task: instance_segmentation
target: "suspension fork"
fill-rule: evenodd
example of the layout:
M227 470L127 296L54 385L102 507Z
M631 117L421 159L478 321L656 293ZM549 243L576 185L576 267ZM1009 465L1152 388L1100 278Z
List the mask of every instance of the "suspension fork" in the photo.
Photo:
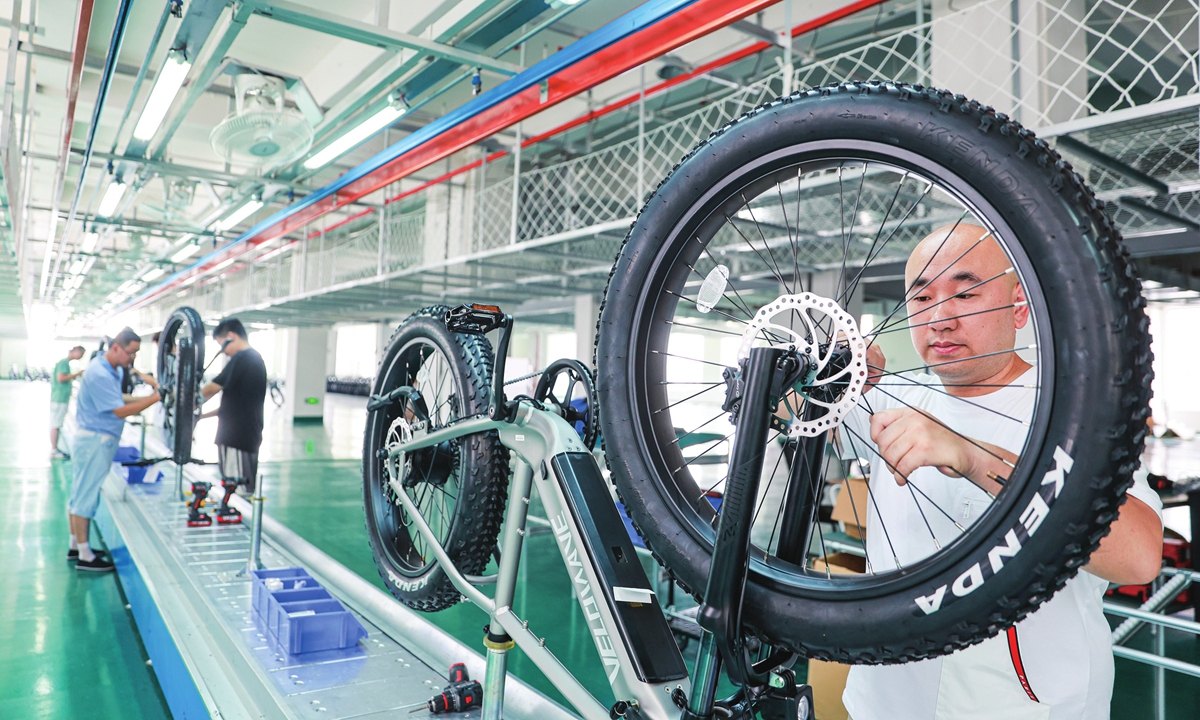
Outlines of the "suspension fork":
M790 460L789 481L783 502L783 513L780 524L780 539L776 554L779 559L795 564L802 564L806 557L812 528L816 520L814 510L818 502L818 479L825 460L825 452L827 433L823 432L818 436L801 438L795 443ZM808 402L803 414L803 420L810 420L824 412L823 407Z
M742 608L749 561L750 536L771 420L783 392L784 378L795 375L799 358L779 348L753 348L746 362L743 389L736 434L730 456L729 469L704 600L697 617L703 631L693 679L693 690L682 720L707 720L712 717L717 682L723 663L732 681L743 686L763 686L770 676L747 661L742 631Z

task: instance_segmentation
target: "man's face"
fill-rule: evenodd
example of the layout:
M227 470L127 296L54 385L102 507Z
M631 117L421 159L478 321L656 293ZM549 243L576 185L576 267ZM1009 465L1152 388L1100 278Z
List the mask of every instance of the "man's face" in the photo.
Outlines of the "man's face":
M238 337L232 333L227 333L216 337L214 339L222 349L222 352L231 358L234 353L231 349L234 340Z
M915 248L906 265L906 281L910 332L914 347L923 360L943 380L956 384L980 383L1002 372L1012 360L1012 355L1002 351L1014 348L1016 331L1028 322L1028 310L1025 306L1013 307L1017 303L1026 299L1014 273L1010 271L1011 263L997 242L979 226L960 225L951 233L949 228L940 229L928 236Z
M77 360L83 357L83 351L77 348L73 348L68 355L69 360Z
M114 344L112 349L116 352L117 364L126 367L132 367L135 358L140 348L140 342L135 341L123 346L119 344Z

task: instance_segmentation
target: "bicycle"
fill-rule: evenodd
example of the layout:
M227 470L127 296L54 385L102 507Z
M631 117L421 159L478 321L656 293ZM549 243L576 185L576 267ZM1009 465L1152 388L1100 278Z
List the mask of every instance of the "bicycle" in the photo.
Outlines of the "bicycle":
M895 83L858 83L808 90L766 104L727 125L686 156L650 197L624 242L605 291L595 346L594 422L604 440L613 482L648 549L699 602L702 635L695 673L690 682L639 565L634 573L630 546L601 475L557 397L504 399L502 379L511 320L496 308L473 306L419 310L396 330L373 385L364 444L364 504L372 550L385 585L402 603L429 612L468 599L490 614L485 716L498 717L506 651L515 641L585 717L794 717L810 699L788 674L796 656L869 664L906 662L945 654L1000 633L1048 600L1084 565L1114 519L1142 449L1152 372L1144 300L1117 231L1082 178L1045 143L1001 113L948 92ZM821 509L880 452L848 420L872 411L866 388L914 410L910 391L1025 429L996 491L973 490L967 509L943 506L928 474L909 474L901 496L925 546L897 552L886 524L863 542L834 531ZM904 371L869 366L870 346L925 325L915 282L931 262L907 264L926 240L938 249L964 224L982 231L970 250L986 240L997 245L1008 267L947 299L955 309L989 283L1014 279L1022 294L1000 305L938 314L949 321L996 313L1028 313L1028 322L1007 348L948 361L959 364L1014 353L1030 365L1027 416L1001 413L950 389L988 392L992 386L942 384L931 362ZM508 608L530 488L538 487L620 707L602 708ZM865 554L866 573L830 573L831 547ZM853 311L870 282L883 319L860 329ZM713 696L721 667L743 689L723 702ZM879 503L868 483L866 507L853 507L859 528ZM495 546L505 516L496 574L482 577ZM703 355L724 340L729 357L718 363ZM485 581L497 583L494 603L474 587ZM494 359L483 332L500 331ZM518 459L509 486L508 450Z

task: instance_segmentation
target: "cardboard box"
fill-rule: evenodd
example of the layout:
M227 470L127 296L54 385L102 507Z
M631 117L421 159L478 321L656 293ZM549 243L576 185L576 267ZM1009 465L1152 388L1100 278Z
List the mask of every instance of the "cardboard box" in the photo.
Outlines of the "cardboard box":
M831 574L860 574L865 572L865 558L847 553L832 553L826 558L817 557L813 560L812 569L818 572L825 572L827 568Z
M844 485L839 492L831 516L833 520L843 523L846 534L859 538L865 537L865 527L869 498L866 480L858 478L851 478L844 481Z
M848 720L848 713L842 702L842 696L850 666L836 663L817 660L809 660L807 682L813 690L815 720ZM827 571L837 574L859 574L865 572L865 558L846 553L834 553L825 558L816 558L813 562L813 569L819 572ZM844 490L838 500L839 504L845 494ZM865 496L865 483L862 489Z
M848 713L842 702L842 695L850 666L841 664L810 659L808 663L808 684L813 688L814 713L817 720L848 720Z

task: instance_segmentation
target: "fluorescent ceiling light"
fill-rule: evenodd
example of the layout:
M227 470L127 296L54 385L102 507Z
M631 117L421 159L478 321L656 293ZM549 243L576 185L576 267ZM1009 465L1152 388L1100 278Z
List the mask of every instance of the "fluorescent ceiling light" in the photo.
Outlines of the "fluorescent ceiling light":
M222 269L232 264L237 258L235 257L230 257L217 265L210 269L210 272L214 272Z
M135 138L147 142L153 138L175 98L191 66L181 55L172 53L160 70L148 99L133 133Z
M90 233L86 233L80 248L81 252L90 254L94 251L98 243L99 239L98 233L92 232Z
M171 262L178 263L197 254L201 248L199 244L189 243L183 247L173 255L171 257Z
M213 229L219 232L223 232L234 227L244 219L263 207L263 202L258 200L251 200L227 217L213 224Z
M84 260L80 258L74 261L67 272L71 275L77 275L81 273L83 269L84 265Z
M396 120L406 112L404 108L389 105L346 133L304 162L304 167L313 170L320 168L359 144Z
M126 189L126 184L122 182L117 182L113 181L107 188L102 198L97 210L97 214L104 217L111 217L116 209Z
M140 277L144 281L149 282L157 279L166 273L160 268L153 268Z
M181 284L181 287L185 287L190 285L194 283L199 279L200 275L194 275L184 280Z

